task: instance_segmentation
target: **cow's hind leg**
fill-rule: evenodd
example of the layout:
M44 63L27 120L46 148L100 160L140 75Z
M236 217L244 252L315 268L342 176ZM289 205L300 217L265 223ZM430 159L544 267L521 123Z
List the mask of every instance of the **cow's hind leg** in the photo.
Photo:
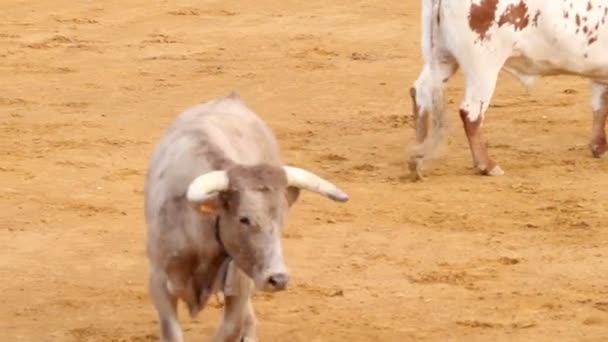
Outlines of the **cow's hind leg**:
M593 122L590 146L593 156L597 158L604 157L607 155L608 148L605 130L606 121L608 114L608 84L605 84L596 82L592 82L592 98Z
M251 297L254 286L252 280L239 269L231 262L227 271L226 282L224 289L224 308L222 321L214 339L215 342L253 342L257 341L256 326L256 320L251 301Z
M433 76L431 66L427 63L425 64L422 71L410 91L410 95L412 103L412 110L415 120L414 124L415 132L415 143L410 150L408 165L411 173L415 179L422 179L422 170L424 161L429 155L427 140L429 133L430 120L429 115L433 108L432 101L432 97L433 87L440 87L442 92L444 85L457 70L458 66L456 60L451 57L444 55L438 65L438 69L439 75Z
M150 277L150 282L149 284L152 301L157 311L160 324L161 336L160 340L163 342L183 342L183 337L181 328L177 316L177 298L169 292L167 285L167 277L161 272L153 271Z
M482 129L485 114L488 108L495 89L499 72L503 64L499 62L496 58L488 58L487 60L493 61L492 66L487 63L477 63L470 61L463 68L466 84L465 96L460 107L460 115L468 141L474 165L481 174L485 175L498 176L504 173L497 163L490 157L483 138Z

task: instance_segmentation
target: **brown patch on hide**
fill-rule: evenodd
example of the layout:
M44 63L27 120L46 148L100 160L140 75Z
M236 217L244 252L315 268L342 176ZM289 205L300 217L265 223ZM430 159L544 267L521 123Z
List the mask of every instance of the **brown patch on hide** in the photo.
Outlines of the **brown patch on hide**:
M472 4L469 11L469 25L472 30L477 33L480 39L483 40L488 38L488 32L495 20L495 15L497 7L498 0L482 0L479 5Z
M528 8L526 4L522 0L517 4L512 4L507 7L500 17L498 21L498 26L501 27L506 24L510 24L514 27L515 31L520 31L526 28L529 24L529 19Z
M534 27L538 27L538 22L541 14L540 10L537 10L533 19L532 24Z

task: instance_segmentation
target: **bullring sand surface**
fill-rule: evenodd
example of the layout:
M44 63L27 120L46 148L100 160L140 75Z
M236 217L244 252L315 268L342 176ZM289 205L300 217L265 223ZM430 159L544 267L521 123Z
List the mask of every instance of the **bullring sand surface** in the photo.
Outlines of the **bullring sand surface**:
M407 146L413 135L409 87L420 69L420 1L142 1L26 1L4 0L0 6L0 341L152 341L158 338L156 317L147 295L147 265L144 246L143 183L152 149L176 114L185 108L235 90L274 128L288 163L311 169L336 182L350 194L352 201L340 205L306 192L291 212L284 239L287 260L293 278L289 291L272 295L256 294L254 301L262 341L608 341L608 160L591 159L587 146L591 124L588 81L570 76L542 79L528 92L509 75L502 75L485 127L490 151L507 173L495 179L475 175L457 111L463 89L460 75L449 83L450 134L448 143L425 183L411 183L406 178ZM220 307L213 302L195 321L181 307L180 314L187 341L209 340L218 324Z

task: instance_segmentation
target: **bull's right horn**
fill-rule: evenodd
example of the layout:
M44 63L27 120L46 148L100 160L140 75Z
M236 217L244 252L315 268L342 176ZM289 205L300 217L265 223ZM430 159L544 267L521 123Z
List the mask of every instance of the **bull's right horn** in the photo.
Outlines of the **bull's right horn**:
M335 185L309 171L299 168L287 166L284 166L288 182L288 185L315 192L323 195L335 201L342 202L348 202L349 196Z
M227 190L229 183L229 179L226 171L220 170L211 171L199 176L192 181L188 187L187 196L188 201L195 203L203 203L211 197L217 192Z

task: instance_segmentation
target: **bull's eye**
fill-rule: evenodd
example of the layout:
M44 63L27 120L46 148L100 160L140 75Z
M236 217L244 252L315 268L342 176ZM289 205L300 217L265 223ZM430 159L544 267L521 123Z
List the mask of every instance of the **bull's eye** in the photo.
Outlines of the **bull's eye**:
M248 225L252 224L251 223L249 218L247 217L241 217L239 220L241 224Z

